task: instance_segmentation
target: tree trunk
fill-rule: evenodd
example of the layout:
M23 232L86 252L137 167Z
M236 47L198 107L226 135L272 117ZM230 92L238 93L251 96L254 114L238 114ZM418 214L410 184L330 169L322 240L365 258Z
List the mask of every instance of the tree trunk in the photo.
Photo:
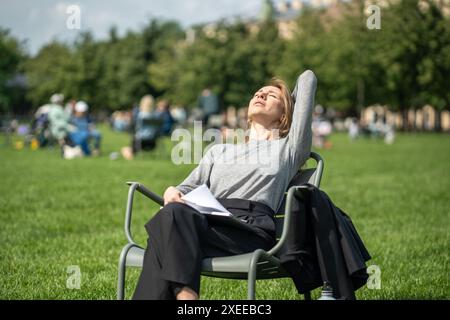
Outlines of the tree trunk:
M403 109L402 112L403 124L402 122L403 131L407 131L406 132L410 131L410 128L408 116L408 111L407 109Z
M440 132L442 131L441 124L441 120L442 110L436 110L435 121L434 131L436 132Z
M357 101L358 109L361 110L364 108L365 104L365 84L363 79L358 79L357 84Z

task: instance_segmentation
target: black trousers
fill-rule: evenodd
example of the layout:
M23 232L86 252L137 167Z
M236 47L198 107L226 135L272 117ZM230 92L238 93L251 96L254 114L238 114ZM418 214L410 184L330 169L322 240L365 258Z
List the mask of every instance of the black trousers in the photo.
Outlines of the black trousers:
M199 294L200 288L201 267L202 259L210 257L219 257L246 253L259 249L269 250L275 243L275 228L273 218L274 213L269 207L257 202L240 199L218 199L220 203L242 222L230 223L230 218L212 217L202 214L184 203L170 203L165 206L145 225L148 235L147 247L145 251L143 268L132 299L145 300L175 299L175 294L180 287L188 286Z
M133 136L132 142L131 142L133 154L135 154L140 151L145 150L153 150L156 146L156 139L151 139L139 140L134 137Z

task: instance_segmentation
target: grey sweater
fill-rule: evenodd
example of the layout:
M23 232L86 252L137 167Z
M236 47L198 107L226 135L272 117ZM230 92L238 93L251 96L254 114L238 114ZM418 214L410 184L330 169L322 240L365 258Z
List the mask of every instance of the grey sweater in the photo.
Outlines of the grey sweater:
M183 182L175 187L184 194L205 183L216 198L237 198L255 201L265 204L276 212L280 206L289 183L300 167L309 157L311 149L312 135L311 129L312 113L316 88L316 77L312 71L307 70L298 78L296 86L292 93L295 103L292 122L289 133L286 137L274 140L250 140L246 143L232 144L216 144L209 148L198 165Z

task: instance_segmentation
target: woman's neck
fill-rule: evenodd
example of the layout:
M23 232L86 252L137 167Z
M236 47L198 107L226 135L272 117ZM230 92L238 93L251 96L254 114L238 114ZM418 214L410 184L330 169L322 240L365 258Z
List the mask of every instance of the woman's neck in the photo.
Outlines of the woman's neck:
M250 133L249 140L273 140L278 138L279 137L277 124L272 124L265 126L261 124L254 122L252 122L250 130Z

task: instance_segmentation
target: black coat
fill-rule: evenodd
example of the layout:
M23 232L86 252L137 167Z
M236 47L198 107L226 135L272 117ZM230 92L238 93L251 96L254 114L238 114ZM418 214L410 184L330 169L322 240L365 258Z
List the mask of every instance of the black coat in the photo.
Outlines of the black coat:
M368 276L365 262L371 259L349 216L333 204L327 194L314 186L308 184L307 195L305 200L296 199L293 204L292 219L286 243L277 255L280 259L284 268L292 278L300 294L321 286L324 281L328 281L333 289L334 297L338 299L355 299L355 291L366 283Z

